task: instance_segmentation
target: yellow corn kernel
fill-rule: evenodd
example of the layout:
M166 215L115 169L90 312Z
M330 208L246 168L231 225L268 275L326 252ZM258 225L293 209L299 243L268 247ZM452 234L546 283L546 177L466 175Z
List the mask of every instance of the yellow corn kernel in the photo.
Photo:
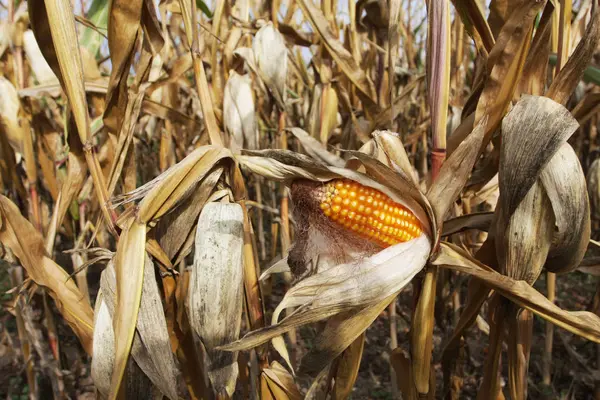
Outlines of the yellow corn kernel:
M326 183L320 201L320 207L328 218L337 224L350 230L360 236L375 242L381 246L385 247L414 239L422 234L422 228L420 223L412 212L402 205L395 202L385 194L377 190L346 179L336 179Z

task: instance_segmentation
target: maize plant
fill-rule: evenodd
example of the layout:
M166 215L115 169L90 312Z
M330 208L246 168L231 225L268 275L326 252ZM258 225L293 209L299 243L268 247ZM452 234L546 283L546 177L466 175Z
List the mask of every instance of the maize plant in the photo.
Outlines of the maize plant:
M0 391L6 398L197 399L514 399L600 399L600 250L599 71L600 3L595 0L360 0L336 1L292 0L253 1L153 0L0 0L0 327Z

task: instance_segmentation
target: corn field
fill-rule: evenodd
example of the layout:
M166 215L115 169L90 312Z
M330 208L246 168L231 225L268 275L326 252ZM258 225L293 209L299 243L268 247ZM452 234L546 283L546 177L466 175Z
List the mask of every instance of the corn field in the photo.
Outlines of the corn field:
M0 0L0 394L7 399L478 399L600 399L600 242L600 175L600 0L253 0Z

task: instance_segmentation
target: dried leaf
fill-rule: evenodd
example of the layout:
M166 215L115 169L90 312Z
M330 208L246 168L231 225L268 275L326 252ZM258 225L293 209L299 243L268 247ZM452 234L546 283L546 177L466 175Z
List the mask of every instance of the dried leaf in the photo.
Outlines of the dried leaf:
M591 312L583 311L566 311L561 309L524 281L517 281L494 271L490 268L480 263L458 247L444 242L440 247L440 251L431 262L442 267L469 274L483 281L490 287L519 306L527 309L556 325L594 342L600 343L600 317Z
M0 242L11 250L21 263L33 281L42 287L46 288L51 297L55 300L57 307L66 321L76 334L88 354L92 354L93 318L93 311L69 275L46 254L44 242L38 231L21 215L17 207L7 198L0 194Z

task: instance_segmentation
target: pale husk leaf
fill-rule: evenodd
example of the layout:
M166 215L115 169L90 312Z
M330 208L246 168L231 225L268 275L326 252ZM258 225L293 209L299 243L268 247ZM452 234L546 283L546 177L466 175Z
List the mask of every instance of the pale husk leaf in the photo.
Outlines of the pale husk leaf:
M535 183L517 207L513 214L504 219L497 217L495 240L498 263L502 273L516 280L523 280L531 284L535 282L541 272L551 246L554 223L554 218L550 201L543 187L539 183ZM502 204L498 210L499 215L502 215Z
M280 390L283 397L291 400L299 400L304 398L298 389L292 376L283 366L276 361L273 361L269 368L265 368L263 371L263 377L272 393L277 393L277 390Z
M2 76L0 76L0 132L4 132L11 146L16 153L23 153L23 145L24 135L29 133L20 128L19 119L18 115L21 107L17 91L13 84L9 80Z
M577 130L578 124L566 108L546 97L532 96L524 96L504 119L502 125L503 132L499 170L499 186L501 195L502 211L501 219L511 215L533 185L544 167L568 138Z
M589 242L591 230L590 211L589 199L587 195L586 183L581 165L577 156L570 144L565 143L556 153L542 171L540 179L550 200L554 214L556 226L554 232L553 241L545 268L552 272L559 273L568 272L578 267L585 254Z
M207 352L208 375L213 387L219 393L225 390L229 396L233 394L238 373L237 354L218 350L215 348L238 339L241 326L243 275L243 213L241 207L237 204L208 203L201 212L196 233L194 263L190 277L187 304L187 310L191 327L197 339L203 344Z
M389 247L372 256L352 262L331 267L315 274L301 281L289 290L273 314L274 325L250 333L240 340L222 348L229 350L241 350L255 347L296 326L318 321L342 312L372 307L381 303L390 296L395 295L423 268L431 250L430 238L423 234L415 239ZM283 309L297 307L294 313L277 323ZM343 351L361 332L356 332L356 336L349 341L339 352Z

